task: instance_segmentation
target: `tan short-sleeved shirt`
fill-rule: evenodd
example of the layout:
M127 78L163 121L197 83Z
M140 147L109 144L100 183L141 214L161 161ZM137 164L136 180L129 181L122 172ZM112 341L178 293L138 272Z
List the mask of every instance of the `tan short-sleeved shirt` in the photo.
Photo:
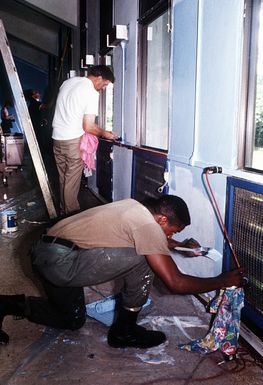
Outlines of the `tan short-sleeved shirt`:
M111 247L130 247L136 249L137 254L142 255L163 254L170 255L167 243L167 238L161 227L155 220L153 216L147 208L135 200L131 199L126 199L90 209L62 220L49 229L48 235L55 236L70 240L82 248Z

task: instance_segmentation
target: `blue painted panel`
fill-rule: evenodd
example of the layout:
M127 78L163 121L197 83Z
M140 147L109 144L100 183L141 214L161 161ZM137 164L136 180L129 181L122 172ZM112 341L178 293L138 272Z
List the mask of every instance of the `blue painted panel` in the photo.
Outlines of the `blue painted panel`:
M248 247L249 251L247 255L247 264L243 257L243 263L247 269L248 273L251 277L251 287L253 291L248 286L245 290L245 295L247 289L248 301L245 296L245 306L242 312L244 318L251 326L256 333L262 336L263 332L263 317L260 313L260 309L262 302L258 299L262 297L261 292L263 292L258 283L262 285L263 277L260 278L260 272L263 262L262 260L258 260L257 251L258 249L258 235L261 234L260 229L254 230L253 237L256 233L257 243L250 241L250 237L252 237L252 233L249 232ZM237 178L229 177L227 181L227 195L226 218L226 227L231 240L233 237L233 232L234 230L233 225L235 197L235 192L236 188L259 194L263 196L263 185L258 184ZM224 270L230 270L232 257L228 245L225 245L224 262ZM237 222L240 227L239 231L242 232L242 244L246 242L246 231L245 222ZM263 225L263 216L260 224L258 221L258 214L255 217L255 222L249 223L246 225L251 229L253 229L253 224L256 227ZM258 205L253 204L253 219L254 217L254 208L262 209L262 201L258 200ZM244 211L240 214L246 216L246 212L249 212L250 206L248 208L244 207ZM238 209L239 211L240 209L239 204Z

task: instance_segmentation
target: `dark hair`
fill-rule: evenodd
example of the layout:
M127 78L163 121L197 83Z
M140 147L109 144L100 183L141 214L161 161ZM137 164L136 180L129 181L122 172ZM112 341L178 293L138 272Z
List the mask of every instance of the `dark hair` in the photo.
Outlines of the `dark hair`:
M177 196L171 195L163 195L159 198L147 198L142 204L153 214L160 214L166 216L170 225L178 223L178 221L185 226L190 225L191 221L189 211L187 206L184 200Z
M6 107L12 107L13 106L13 102L10 100L5 100L4 105Z
M88 72L88 76L92 76L97 77L101 76L103 79L108 80L112 83L114 83L115 79L115 78L112 71L108 66L104 65L98 65L90 67L89 66Z
M36 94L38 93L39 95L39 91L35 89L31 89L30 91L30 95L31 97Z

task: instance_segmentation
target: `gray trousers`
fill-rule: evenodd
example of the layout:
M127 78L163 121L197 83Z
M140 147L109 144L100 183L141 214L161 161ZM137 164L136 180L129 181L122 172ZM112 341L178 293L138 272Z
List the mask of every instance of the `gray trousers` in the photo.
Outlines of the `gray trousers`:
M85 321L85 307L83 287L102 283L122 277L124 283L121 293L123 306L131 308L136 307L140 307L147 301L152 283L154 275L144 256L137 255L135 249L131 248L112 248L74 249L54 243L46 243L40 241L33 247L32 254L32 263L34 270L36 270L40 276L45 290L47 294L47 299L42 298L30 297L28 301L31 311L28 319L32 321L54 327L74 329L81 327Z

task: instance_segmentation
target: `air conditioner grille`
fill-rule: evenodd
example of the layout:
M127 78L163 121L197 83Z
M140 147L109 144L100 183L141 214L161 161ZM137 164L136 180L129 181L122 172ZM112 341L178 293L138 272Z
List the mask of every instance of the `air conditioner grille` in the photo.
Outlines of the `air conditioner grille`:
M263 315L263 194L258 193L241 188L235 187L234 194L232 220L232 243L242 266L246 267L249 280L249 288L246 292L246 302L252 307L261 315Z

